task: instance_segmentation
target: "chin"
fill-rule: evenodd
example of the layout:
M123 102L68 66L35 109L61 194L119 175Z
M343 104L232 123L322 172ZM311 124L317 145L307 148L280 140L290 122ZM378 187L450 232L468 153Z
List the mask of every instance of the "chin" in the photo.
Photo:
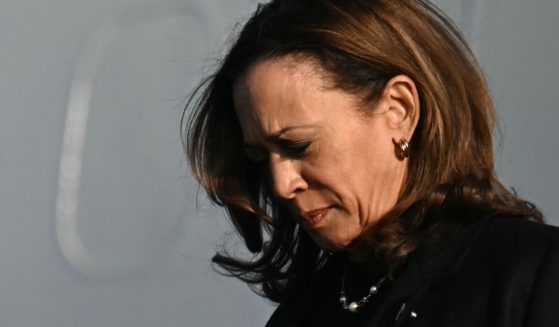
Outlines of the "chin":
M337 252L341 252L347 249L353 240L353 237L343 237L339 235L322 235L314 233L309 233L310 236L317 245L322 249L326 251L337 253Z

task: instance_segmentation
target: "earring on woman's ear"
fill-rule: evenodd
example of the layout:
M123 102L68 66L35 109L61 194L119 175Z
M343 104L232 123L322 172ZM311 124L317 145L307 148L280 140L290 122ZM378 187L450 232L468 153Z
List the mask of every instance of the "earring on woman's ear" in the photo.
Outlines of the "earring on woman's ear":
M398 144L400 152L400 154L402 158L407 158L408 156L409 158L410 152L409 142L404 138L402 138L399 142Z

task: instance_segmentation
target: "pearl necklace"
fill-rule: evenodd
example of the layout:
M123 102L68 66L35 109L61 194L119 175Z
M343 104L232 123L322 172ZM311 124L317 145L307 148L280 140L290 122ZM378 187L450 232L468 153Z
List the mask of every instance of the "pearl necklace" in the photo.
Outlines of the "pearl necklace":
M349 264L347 264L344 270L341 283L341 288L339 301L343 308L345 310L349 311L353 313L357 313L370 299L373 295L377 294L379 289L385 281L386 277L383 277L374 284L369 288L368 294L363 297L358 301L353 301L348 304L349 301L346 295L345 286L345 281Z

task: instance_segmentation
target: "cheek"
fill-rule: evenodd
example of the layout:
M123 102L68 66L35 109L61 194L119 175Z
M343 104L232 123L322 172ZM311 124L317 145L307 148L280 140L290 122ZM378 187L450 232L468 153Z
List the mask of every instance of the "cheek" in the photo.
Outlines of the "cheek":
M346 202L349 197L368 197L367 193L379 187L389 181L391 172L396 170L392 161L397 161L392 140L377 126L357 124L339 125L335 133L321 137L308 160L304 164L302 172L309 183L314 185L316 189L327 189L334 192L339 197L344 197Z
M390 147L385 146L389 143L385 141L383 136L373 135L368 135L364 132L346 143L339 150L340 155L335 158L336 161L347 175L349 177L353 176L357 177L383 175L391 167L391 156L393 152Z
M391 140L387 140L387 136L370 136L362 132L357 137L336 144L336 149L333 155L329 156L322 167L318 170L327 186L331 190L343 201L348 210L353 211L368 207L370 202L374 203L384 200L392 188L392 184L398 180L397 176L399 170L398 161L395 155L394 148Z
M380 126L374 126L368 130L362 130L357 138L353 147L354 151L353 156L355 163L361 165L360 169L364 169L372 176L382 176L394 170L398 161L395 151L394 141L392 139L389 132Z

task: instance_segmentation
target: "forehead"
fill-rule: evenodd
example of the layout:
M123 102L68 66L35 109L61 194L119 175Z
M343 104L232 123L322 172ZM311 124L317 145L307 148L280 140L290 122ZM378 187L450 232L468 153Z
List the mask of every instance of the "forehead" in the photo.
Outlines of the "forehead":
M280 105L284 105L299 100L300 96L305 94L309 95L309 89L324 89L326 84L320 70L319 66L309 59L303 59L292 56L288 56L279 58L256 62L244 76L234 83L233 90L235 106L237 110L258 110L261 106L268 107L272 103L266 103L272 100Z
M316 124L322 124L334 113L328 110L338 102L340 106L347 107L348 99L353 97L340 90L336 90L331 87L319 65L310 60L293 57L286 57L258 62L240 79L235 83L233 90L235 109L241 125L245 139L253 139L263 135L273 134L283 129Z

